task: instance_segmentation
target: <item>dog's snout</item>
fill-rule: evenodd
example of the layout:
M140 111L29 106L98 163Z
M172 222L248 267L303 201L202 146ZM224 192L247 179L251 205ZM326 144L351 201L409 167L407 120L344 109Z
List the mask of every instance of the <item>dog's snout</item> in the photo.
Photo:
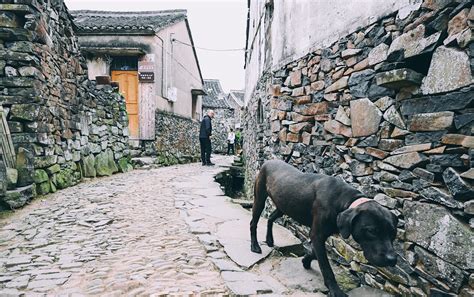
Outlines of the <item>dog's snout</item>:
M386 259L389 266L395 266L397 262L397 255L394 253L390 253L386 255Z

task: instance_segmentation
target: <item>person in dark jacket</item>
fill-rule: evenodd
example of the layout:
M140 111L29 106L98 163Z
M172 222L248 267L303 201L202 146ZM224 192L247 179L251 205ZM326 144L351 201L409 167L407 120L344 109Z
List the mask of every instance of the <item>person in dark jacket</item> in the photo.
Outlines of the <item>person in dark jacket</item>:
M215 114L213 110L209 110L202 120L201 122L199 138L200 142L202 166L211 166L216 164L211 162L210 158L211 154L211 142L210 137L212 134L212 125L211 121Z

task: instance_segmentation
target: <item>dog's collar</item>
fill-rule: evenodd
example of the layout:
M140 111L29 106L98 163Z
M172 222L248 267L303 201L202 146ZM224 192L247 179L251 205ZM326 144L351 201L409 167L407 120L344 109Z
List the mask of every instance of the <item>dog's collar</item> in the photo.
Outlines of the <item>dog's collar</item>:
M359 198L357 199L350 204L349 209L355 208L360 205L366 202L371 201L372 201L372 199L364 198Z

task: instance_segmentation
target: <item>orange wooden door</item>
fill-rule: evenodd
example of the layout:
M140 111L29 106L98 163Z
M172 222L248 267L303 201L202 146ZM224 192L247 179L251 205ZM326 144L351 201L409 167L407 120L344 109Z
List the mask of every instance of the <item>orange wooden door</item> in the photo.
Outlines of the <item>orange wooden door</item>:
M138 71L111 71L112 81L116 81L119 82L119 90L124 96L126 100L126 107L128 114L129 121L130 139L139 139L139 120L138 85Z

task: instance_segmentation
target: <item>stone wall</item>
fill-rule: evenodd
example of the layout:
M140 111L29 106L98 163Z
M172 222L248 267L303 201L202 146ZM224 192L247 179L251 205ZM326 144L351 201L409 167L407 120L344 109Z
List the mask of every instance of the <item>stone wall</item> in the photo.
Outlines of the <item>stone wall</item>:
M395 268L377 268L366 263L355 242L335 236L329 239L327 247L333 259L359 278L360 282L392 293L409 296L431 296L441 292L447 296L473 296L474 231L474 102L473 71L474 51L473 34L474 11L469 1L422 1L416 9L408 13L399 12L386 17L341 39L329 47L316 50L276 71L268 71L262 76L246 108L244 123L244 144L246 175L246 195L251 199L254 178L265 159L283 159L303 171L321 173L338 176L387 207L400 218L396 246L400 258ZM283 220L301 239L307 238L308 230L289 220ZM272 207L269 202L266 211L267 215Z
M37 194L45 194L79 183L82 178L109 175L119 170L124 171L131 169L127 162L128 150L128 125L124 98L110 86L97 86L87 79L85 60L80 54L73 24L63 1L37 0L25 0L20 2L8 1L0 3L0 104L7 112L7 120L17 155L16 168L19 176L14 186L18 189L9 191L2 200L12 207L20 207Z
M203 108L203 115L207 114L208 110L212 109L215 113L215 116L212 120L212 137L211 135L212 151L215 153L219 153L223 154L227 153L227 135L231 128L235 130L235 123L234 110L227 108L212 108Z
M155 126L156 139L154 143L153 151L152 155L156 155L158 163L162 165L170 165L187 163L192 162L198 162L200 158L199 127L200 123L195 120L162 111L156 111Z

